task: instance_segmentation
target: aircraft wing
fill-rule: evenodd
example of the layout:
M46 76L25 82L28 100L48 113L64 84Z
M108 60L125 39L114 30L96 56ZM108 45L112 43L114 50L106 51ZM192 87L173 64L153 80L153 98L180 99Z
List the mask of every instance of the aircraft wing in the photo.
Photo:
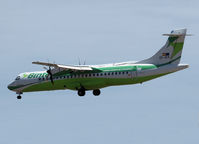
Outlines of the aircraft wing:
M43 62L36 61L38 62L32 62L32 64L36 64L41 65L48 66L56 68L61 68L66 70L77 71L92 71L93 69L91 67L87 66L81 66L81 65L79 66L65 65L56 64Z

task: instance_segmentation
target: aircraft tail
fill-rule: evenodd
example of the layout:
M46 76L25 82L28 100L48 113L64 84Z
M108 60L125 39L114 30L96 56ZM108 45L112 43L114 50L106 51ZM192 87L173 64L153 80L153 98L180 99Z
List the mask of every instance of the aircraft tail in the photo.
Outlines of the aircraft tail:
M167 41L165 45L154 55L150 58L137 62L139 63L147 63L154 64L158 66L162 66L164 65L171 64L178 65L180 62L182 52L185 38L186 34L186 29L182 29L178 30L174 30L169 34L162 34L165 36L169 36Z

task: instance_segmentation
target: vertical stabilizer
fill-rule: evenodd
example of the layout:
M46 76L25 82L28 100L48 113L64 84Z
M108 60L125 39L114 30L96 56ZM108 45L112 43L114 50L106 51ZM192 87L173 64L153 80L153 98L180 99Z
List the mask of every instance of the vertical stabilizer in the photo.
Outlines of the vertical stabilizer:
M154 55L151 58L143 60L137 63L147 63L154 64L158 66L162 66L168 64L172 64L176 65L179 64L181 57L182 52L185 38L186 34L186 29L182 29L178 30L174 30L169 34L162 34L165 36L169 36L167 41L165 45Z

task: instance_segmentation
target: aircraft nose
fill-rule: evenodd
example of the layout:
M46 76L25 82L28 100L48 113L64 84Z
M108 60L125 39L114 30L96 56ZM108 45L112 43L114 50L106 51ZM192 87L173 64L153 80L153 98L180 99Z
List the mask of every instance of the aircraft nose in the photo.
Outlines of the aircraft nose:
M13 82L11 83L6 87L10 90L13 90L14 84L13 86L14 82Z

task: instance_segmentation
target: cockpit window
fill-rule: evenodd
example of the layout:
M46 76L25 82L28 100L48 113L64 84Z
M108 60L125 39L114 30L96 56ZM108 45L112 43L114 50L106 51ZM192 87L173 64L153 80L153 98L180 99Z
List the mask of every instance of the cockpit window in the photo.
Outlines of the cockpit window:
M16 76L18 77L14 80L19 80L20 78L20 76Z

